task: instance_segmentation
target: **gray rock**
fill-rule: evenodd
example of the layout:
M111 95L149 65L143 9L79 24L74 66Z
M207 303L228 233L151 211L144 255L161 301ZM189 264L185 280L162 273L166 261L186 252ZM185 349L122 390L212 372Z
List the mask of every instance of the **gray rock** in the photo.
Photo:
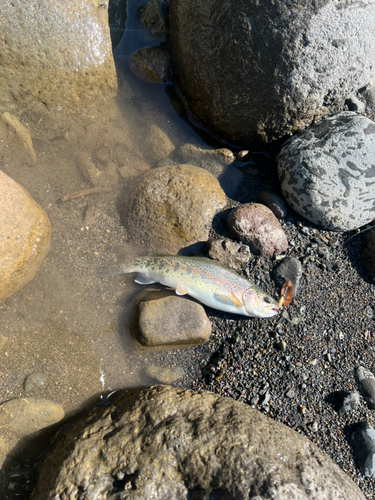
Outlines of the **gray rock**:
M361 255L365 269L368 275L371 279L375 281L375 226L373 228L363 233L362 238L362 244Z
M347 106L349 111L351 111L359 113L365 113L366 109L366 104L358 99L355 95L350 95L345 102Z
M336 402L336 409L340 416L342 416L346 413L350 411L354 410L358 408L360 403L360 396L359 392L355 391L339 391L334 394Z
M6 34L0 39L0 52L2 56L0 83L3 104L8 101L11 107L16 100L25 110L25 105L39 102L43 105L66 112L76 112L78 107L86 107L89 103L105 96L114 96L117 86L117 78L112 52L107 12L108 0L100 2L67 0L63 2L50 2L46 0L30 0L26 2L6 2L1 8L1 25L6 27Z
M343 112L326 118L326 119L289 139L282 147L277 159L282 193L288 203L298 213L310 221L324 228L334 230L349 230L357 228L371 221L375 215L375 123L364 116L349 112Z
M258 193L256 201L267 206L274 214L278 219L284 219L288 213L286 204L282 197L281 197L272 191L268 190L265 190Z
M25 392L28 392L36 387L41 386L45 384L47 379L46 378L44 374L39 372L29 374L25 379L24 382L24 388Z
M141 177L137 185L130 195L126 193L120 200L119 206L121 219L127 229L130 236L146 247L149 252L165 253L170 254L176 253L182 248L197 242L207 240L214 215L226 205L226 197L217 180L206 170L189 165L173 165L151 170Z
M146 349L154 351L202 344L208 340L211 334L211 325L203 307L199 304L188 298L182 297L177 297L173 292L163 291L158 292L151 292L144 297L138 304L136 308L131 329L131 332L136 344L142 349Z
M168 75L171 62L170 52L164 48L153 46L155 47L147 47L138 50L131 55L129 59L129 66L133 73L142 80L148 83L155 83L166 82L168 79Z
M361 473L366 477L375 477L375 430L372 426L365 422L363 422L355 429L351 436L354 455L358 463Z
M211 239L207 242L208 250L208 256L213 259L219 261L223 266L237 271L249 262L252 255L248 246L225 239Z
M375 377L373 373L369 370L361 366L358 366L355 371L355 376L360 392L365 400L367 404L370 409L375 409Z
M167 37L169 30L168 22L169 14L169 0L150 0L147 4L140 8L139 13L139 18L141 22L153 35L161 37Z
M292 256L287 256L277 265L273 271L273 277L277 285L281 287L285 281L291 281L293 288L293 296L296 296L298 289L303 270L301 262L296 258Z
M33 500L46 500L52 497L76 500L78 490L82 498L109 499L140 499L152 498L156 500L196 498L219 498L229 500L247 500L256 494L260 500L364 500L364 496L354 482L321 450L296 432L241 403L203 391L197 392L165 386L156 386L151 388L135 389L125 392L111 406L98 406L69 428L39 464L38 482L32 496Z
M375 21L375 4L370 0L359 3L347 2L339 4L336 0L297 3L288 1L228 0L174 0L170 6L170 35L172 52L176 69L178 87L195 119L218 136L231 142L238 141L244 145L250 144L254 139L273 140L309 125L323 116L342 108L346 97L375 79L375 68L373 61L375 42L372 32Z
M227 220L228 229L235 238L250 246L251 250L258 253L264 257L269 257L273 255L277 255L287 250L288 244L286 236L277 219L271 210L262 204L254 203L248 203L234 209L229 214Z

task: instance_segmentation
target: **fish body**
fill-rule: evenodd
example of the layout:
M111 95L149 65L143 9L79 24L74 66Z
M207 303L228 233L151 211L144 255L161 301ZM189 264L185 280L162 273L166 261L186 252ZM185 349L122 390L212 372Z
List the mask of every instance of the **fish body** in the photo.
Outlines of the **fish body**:
M218 263L210 259L202 257L168 256L146 256L142 257L136 257L120 265L113 274L132 273L138 273L135 281L140 284L160 283L176 291L178 295L189 295L204 304L218 310L251 317L271 317L278 313L279 307L278 302L253 283L234 272L223 267Z

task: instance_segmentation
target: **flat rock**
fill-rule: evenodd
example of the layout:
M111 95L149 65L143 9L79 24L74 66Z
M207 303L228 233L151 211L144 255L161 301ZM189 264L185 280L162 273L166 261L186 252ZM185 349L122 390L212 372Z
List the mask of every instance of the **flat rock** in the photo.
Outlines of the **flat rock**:
M13 130L15 134L22 146L25 150L25 152L29 159L29 164L34 167L36 163L36 154L33 145L30 133L26 126L21 123L16 117L5 111L1 116L2 121L12 130Z
M172 254L176 253L182 248L197 242L207 240L214 215L224 207L226 202L225 194L216 178L206 170L189 165L172 165L151 170L141 177L139 182L131 194L124 195L119 204L121 220L127 229L130 236L142 244L151 252Z
M369 424L365 422L361 422L353 432L351 436L354 455L358 463L361 473L366 477L375 477L375 429Z
M5 428L9 431L17 435L19 438L25 436L59 421L63 418L65 414L61 405L47 400L28 397L29 398L12 399L0 405L0 428Z
M206 391L193 391L165 386L156 386L149 388L135 389L125 392L111 406L98 406L69 428L39 464L38 482L32 496L32 500L46 500L52 497L76 500L78 490L82 498L109 499L141 499L152 498L156 500L196 498L219 498L227 500L247 500L251 498L261 500L365 500L364 496L353 481L321 450L308 440L289 428L234 400L218 396Z
M310 221L326 229L346 231L357 228L372 221L375 215L375 123L364 116L349 112L343 112L327 118L287 140L282 147L277 159L282 193L287 202L296 212Z
M151 292L142 299L138 304L136 308L131 330L133 338L138 346L143 349L159 350L197 345L204 343L209 339L211 332L211 326L204 309L201 305L185 297L178 297L174 293L166 291L159 292Z
M254 203L248 203L234 209L229 214L227 220L228 229L235 238L250 246L251 250L256 252L265 257L269 257L273 255L277 255L287 250L288 244L286 236L279 222L271 210L262 204Z
M49 220L46 214L21 185L0 171L0 269L1 273L0 292L0 303L26 285L36 274L49 249L50 243L51 228Z
M272 141L305 127L324 116L343 108L346 98L375 79L375 67L373 60L375 41L372 32L375 21L375 4L370 0L358 3L348 2L338 4L337 0L326 0L319 2L297 2L266 0L204 0L174 0L170 5L170 38L178 88L195 120L219 137L231 143L235 141L247 147L257 139Z
M370 409L375 409L375 377L373 373L369 370L362 366L358 366L355 371L355 376L360 392L365 400L367 404Z

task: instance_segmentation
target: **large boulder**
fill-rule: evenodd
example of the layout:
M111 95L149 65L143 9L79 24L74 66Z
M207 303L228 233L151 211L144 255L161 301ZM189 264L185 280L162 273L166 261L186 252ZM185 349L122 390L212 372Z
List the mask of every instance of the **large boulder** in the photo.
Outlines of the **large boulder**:
M31 500L93 498L100 500L131 499L178 500L211 498L230 500L246 500L253 498L259 500L364 500L364 495L345 473L322 451L309 441L294 431L239 402L204 391L197 392L165 386L156 386L151 388L135 389L125 392L111 406L97 406L67 430L45 457L39 467L38 481Z
M310 221L326 229L333 230L349 230L357 228L372 221L375 216L375 124L372 120L352 112L343 112L325 118L319 123L295 135L283 144L277 159L282 195L296 212Z
M62 2L52 2L48 0L18 0L13 2L5 2L2 6L0 14L0 24L3 28L0 35L1 73L0 71L0 100L12 104L15 100L23 104L38 100L49 107L66 112L73 111L90 100L113 95L117 87L117 82L108 23L108 0L104 0L100 2L67 0Z
M207 240L214 215L223 208L226 202L226 197L217 180L212 174L201 168L189 165L172 165L151 170L142 177L134 190L131 194L125 193L120 202L120 212L121 218L131 237L141 244L151 252L166 253L173 254L182 248L197 242Z
M1 277L0 284L0 302L4 300L26 285L35 275L49 250L51 230L50 222L46 214L27 192L24 188L0 170L0 273Z
M231 142L236 141L246 145L255 139L274 140L306 126L343 105L348 96L375 79L375 66L372 61L375 50L375 38L372 33L375 22L375 4L370 0L355 3L328 0L293 2L289 0L237 0L170 0L170 37L178 87L194 119L218 136Z

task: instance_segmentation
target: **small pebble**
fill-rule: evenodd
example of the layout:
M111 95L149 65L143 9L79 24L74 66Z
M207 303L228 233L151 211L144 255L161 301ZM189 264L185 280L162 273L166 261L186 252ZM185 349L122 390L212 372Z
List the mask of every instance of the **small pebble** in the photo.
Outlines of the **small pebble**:
M39 386L43 386L46 382L46 378L44 374L39 372L29 374L25 379L23 384L25 392L28 392L34 388Z

